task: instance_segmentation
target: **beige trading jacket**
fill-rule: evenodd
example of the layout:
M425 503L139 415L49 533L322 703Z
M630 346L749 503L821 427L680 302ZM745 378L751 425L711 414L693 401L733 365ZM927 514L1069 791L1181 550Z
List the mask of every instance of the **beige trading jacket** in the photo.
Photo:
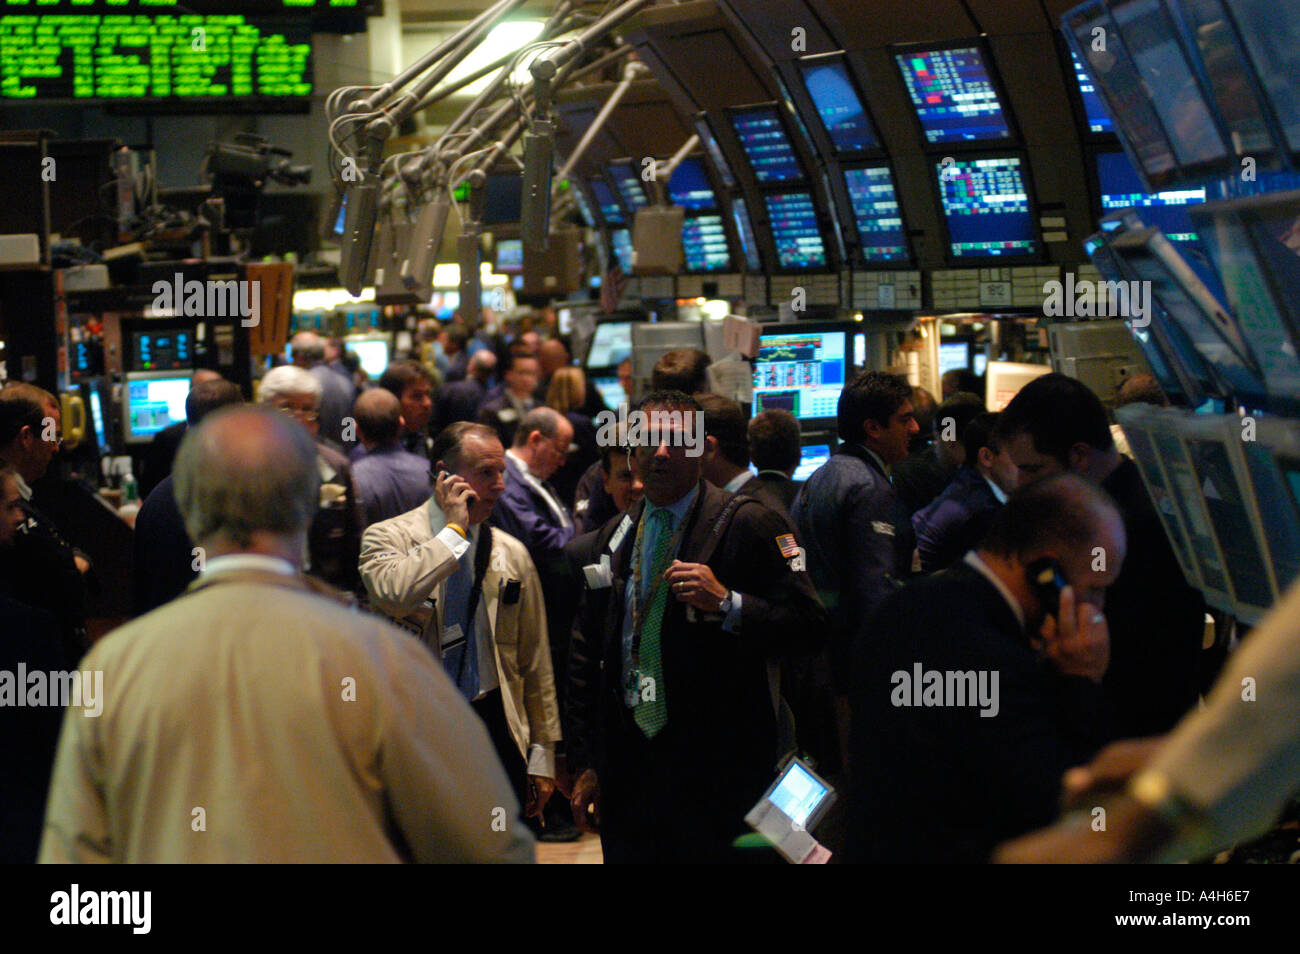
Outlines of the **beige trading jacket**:
M545 607L537 572L522 542L493 527L490 559L476 616L479 626L486 615L509 729L532 774L553 778L555 771L554 747L562 739L547 632ZM445 582L457 568L457 558L436 534L445 527L445 518L432 499L420 507L369 527L362 537L360 572L374 609L392 616L401 625L420 634L431 648L439 645ZM510 606L501 599L508 581L519 580L522 589L519 601Z

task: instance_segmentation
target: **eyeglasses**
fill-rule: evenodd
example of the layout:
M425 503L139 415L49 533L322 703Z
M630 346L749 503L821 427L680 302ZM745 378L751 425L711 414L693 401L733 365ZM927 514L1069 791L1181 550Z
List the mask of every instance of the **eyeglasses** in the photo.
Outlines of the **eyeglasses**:
M279 410L286 414L307 422L312 423L319 421L320 417L318 412L290 406L280 406Z

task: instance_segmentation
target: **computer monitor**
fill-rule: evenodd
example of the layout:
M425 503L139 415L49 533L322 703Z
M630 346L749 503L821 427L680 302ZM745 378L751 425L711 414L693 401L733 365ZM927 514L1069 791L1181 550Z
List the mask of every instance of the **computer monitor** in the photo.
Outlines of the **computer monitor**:
M754 364L754 413L777 408L788 411L801 421L836 419L838 402L849 372L848 329L827 327L761 332L758 356Z
M695 118L694 125L695 129L726 189L734 189L736 185L736 180L726 159L718 144L708 123L702 116Z
M764 195L780 268L791 271L823 268L828 264L814 201L810 192L802 191L792 192L768 193Z
M620 268L625 273L630 274L634 266L634 248L632 243L630 230L624 228L611 231L611 241L614 254Z
M1102 215L1126 209L1135 209L1144 225L1160 229L1169 240L1181 246L1198 243L1198 236L1189 213L1189 207L1206 201L1205 187L1177 189L1154 193L1147 192L1137 171L1128 157L1122 150L1100 151L1093 153Z
M1131 150L1149 192L1155 191L1175 177L1178 171L1172 146L1149 98L1141 75L1122 42L1094 43L1097 36L1119 38L1119 30L1102 0L1092 0L1069 11L1064 17L1065 35L1076 55L1086 63L1088 72L1106 103L1122 142Z
M590 181L590 185L603 219L607 225L619 225L625 223L625 218L622 208L611 187L603 178L595 178Z
M649 204L643 183L635 165L631 161L611 163L609 167L610 174L627 208L633 212Z
M627 396L618 377L614 376L601 376L591 378L592 383L604 402L605 406L611 410L617 410L621 404L628 402Z
M127 445L148 444L157 433L173 424L186 420L185 403L191 385L192 371L161 371L133 372L124 375L123 439Z
M174 329L133 332L132 337L132 353L131 370L140 372L193 369L193 333L190 329Z
M1186 579L1190 585L1200 588L1199 570L1174 492L1163 469L1153 436L1153 427L1157 426L1152 416L1153 407L1142 404L1131 404L1116 409L1115 414L1147 489L1154 508Z
M1300 39L1300 13L1292 3L1278 3L1273 0L1234 0L1226 6L1253 64L1253 75L1257 77L1279 125L1293 163L1300 158Z
M1051 372L1051 368L1046 365L996 361L989 361L987 367L986 390L986 406L989 411L999 412L1006 407L1022 387L1038 377Z
M934 160L934 174L940 190L951 258L962 260L993 259L1023 259L1036 257L1041 250L1022 156L1008 154L943 158Z
M800 461L791 479L796 483L806 482L816 470L829 461L832 449L829 441L822 443L803 444L800 451Z
M880 149L879 143L865 105L847 63L839 53L824 56L810 57L799 62L799 70L808 94L814 105L823 128L836 153L843 156L859 154Z
M906 261L910 258L904 226L890 166L882 164L843 169L843 173L860 240L863 259L869 264Z
M1267 395L1258 364L1239 327L1160 232L1150 229L1141 229L1118 236L1109 245L1137 281L1148 282L1153 305L1157 302L1209 367L1218 383L1216 397L1230 398L1251 408L1267 407Z
M984 52L977 42L966 41L948 44L911 46L896 52L894 57L927 143L934 144L1011 140L1013 135Z
M748 270L752 272L761 272L761 260L759 256L757 240L747 208L746 201L743 197L736 196L732 198L732 213L743 256Z
M629 321L605 321L597 324L587 353L586 366L592 369L616 367L630 356L632 351L632 327L634 323Z
M983 350L978 350L974 353L972 366L973 372L977 377L982 377L986 374L988 363L988 356Z
M717 205L715 194L701 159L688 157L682 160L669 177L668 192L671 203L689 210L706 211L715 209Z
M503 274L522 274L524 266L523 259L523 244L521 239L500 239L495 242L494 255L494 271Z
M487 175L483 185L483 202L482 223L486 226L517 223L521 221L523 181L520 173Z
M1274 412L1300 416L1300 362L1296 361L1300 339L1300 260L1294 236L1300 233L1300 191L1221 202L1194 210L1193 219L1221 279L1227 301L1250 348L1259 363Z
M1300 431L1296 421L1275 418L1256 420L1256 441L1242 441L1240 447L1246 467L1246 479L1243 484L1248 501L1260 515L1277 594L1284 593L1300 576Z
M966 340L957 342L941 342L938 347L939 351L939 372L940 376L952 370L969 370L971 345Z
M760 184L782 183L803 180L804 173L792 146L776 104L738 108L729 110L732 127L755 177Z
M1183 418L1181 436L1193 471L1197 478L1202 500L1222 556L1236 606L1234 616L1253 623L1266 614L1276 598L1263 549L1262 532L1259 519L1247 506L1239 477L1245 466L1238 458L1242 441L1239 419L1234 433L1228 430L1228 419L1218 416L1187 415Z
M1113 134L1115 130L1113 122L1083 60L1071 49L1071 66L1074 74L1076 85L1084 111L1088 131L1093 134Z
M378 379L388 367L391 357L391 342L387 335L380 337L350 338L344 339L346 349L357 354L361 367L371 379Z
M700 214L685 216L682 228L682 239L686 272L715 272L728 270L732 264L725 229L721 216L716 214Z

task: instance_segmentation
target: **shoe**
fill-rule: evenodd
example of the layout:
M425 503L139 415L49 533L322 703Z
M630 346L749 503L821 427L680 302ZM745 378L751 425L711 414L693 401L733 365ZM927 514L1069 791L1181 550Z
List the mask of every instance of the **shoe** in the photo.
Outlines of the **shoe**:
M578 840L583 836L581 831L574 823L563 823L561 824L549 824L538 836L538 840L547 843L558 843L573 842Z

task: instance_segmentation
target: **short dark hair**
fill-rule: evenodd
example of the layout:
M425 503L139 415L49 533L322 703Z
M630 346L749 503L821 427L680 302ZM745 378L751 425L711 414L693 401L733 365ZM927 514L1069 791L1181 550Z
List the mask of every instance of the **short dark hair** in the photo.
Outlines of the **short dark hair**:
M457 321L453 321L443 329L447 335L449 342L457 346L457 350L465 350L470 337L469 331L463 323Z
M0 390L0 447L6 446L15 440L23 427L29 427L36 432L41 432L47 405L58 406L58 402L50 392L25 382L12 383Z
M635 409L643 411L651 407L703 413L703 409L696 397L688 393L671 389L654 389L638 402Z
M600 446L600 462L601 470L606 476L610 476L614 457L631 455L635 452L633 448L622 442L616 442Z
M922 387L916 386L912 388L911 398L915 415L919 428L919 436L928 440L931 435L938 403L932 394Z
M745 412L737 401L721 395L702 393L696 398L704 413L705 436L716 437L722 457L735 466L748 468L750 459Z
M1128 378L1118 389L1114 403L1116 408L1135 403L1146 403L1167 408L1170 402L1153 375L1143 372Z
M677 391L692 395L708 391L707 378L707 369L711 363L711 358L703 351L691 348L668 351L660 357L653 367L651 375L651 391Z
M985 447L996 450L999 446L994 434L999 415L994 412L983 412L978 415L959 431L967 466L974 467L980 450Z
M1046 548L1058 547L1072 551L1091 546L1097 538L1099 510L1109 509L1119 516L1115 503L1104 490L1073 474L1058 474L1016 490L995 516L979 549L1001 557L1013 557L1023 561Z
M432 375L422 364L414 360L404 359L390 363L379 379L378 385L393 393L400 400L405 390L412 385L423 382L433 383Z
M1076 443L1083 442L1099 450L1108 450L1114 446L1106 411L1100 399L1083 383L1059 373L1049 373L1026 384L1003 410L997 425L997 435L1000 443L1004 443L1023 433L1029 434L1037 452L1054 458L1063 465L1068 465L1070 448Z
M224 406L242 403L243 397L238 386L232 382L223 378L215 380L204 381L192 386L186 398L185 407L187 427L196 427L206 415Z
M467 421L460 421L452 424L443 429L434 440L429 455L431 464L435 469L439 460L446 463L449 469L454 470L459 466L461 449L465 439L470 436L477 436L484 439L501 440L496 430L486 425Z
M850 443L860 443L865 439L864 424L869 418L884 427L903 404L912 399L912 386L901 376L873 370L861 371L842 391L837 405L837 429L840 440Z
M513 443L513 447L517 448L522 447L526 444L531 433L540 432L546 439L553 439L557 434L562 416L558 411L546 406L541 406L527 412L520 421L515 431Z
M797 468L801 459L801 434L798 420L790 412L783 409L774 409L761 412L749 422L747 433L750 456L756 466L761 470L772 470L787 472Z
M967 368L957 368L945 372L941 378L941 387L945 382L958 393L972 393L978 396L982 394L984 390L980 383L980 378Z
M503 373L513 370L518 362L522 360L530 360L538 363L540 370L540 361L536 353L525 350L520 350L512 346L505 359L504 364Z
M983 402L977 395L965 392L960 392L943 401L936 410L933 419L933 429L941 436L948 426L950 420L953 424L956 432L955 439L960 442L967 426L977 417L987 411Z

